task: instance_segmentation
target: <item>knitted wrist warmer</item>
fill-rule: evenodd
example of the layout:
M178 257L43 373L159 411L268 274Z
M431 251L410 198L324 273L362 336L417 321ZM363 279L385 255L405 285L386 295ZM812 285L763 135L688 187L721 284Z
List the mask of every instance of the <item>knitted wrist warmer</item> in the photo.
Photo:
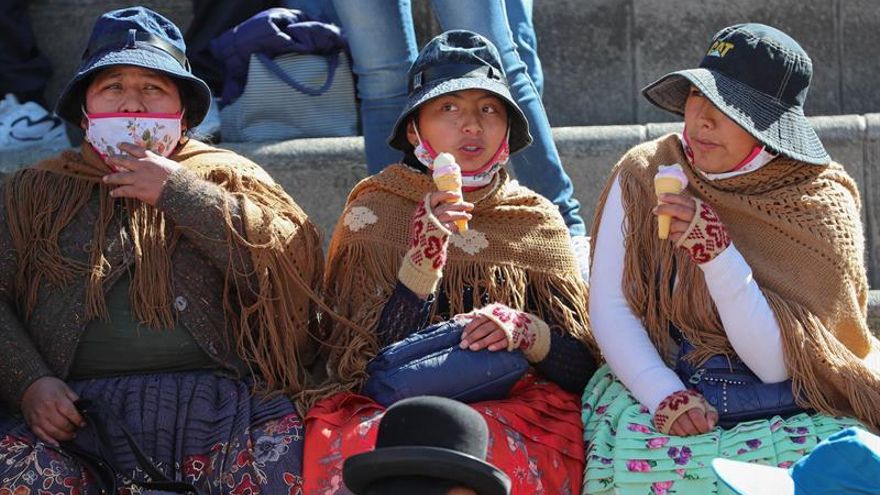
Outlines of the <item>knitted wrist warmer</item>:
M726 228L713 208L698 198L693 198L696 207L694 216L687 229L677 242L677 246L685 249L693 261L700 264L710 261L723 251L731 243Z
M502 304L494 303L478 309L474 313L482 315L496 323L506 334L508 339L508 351L520 348L529 362L536 363L542 361L549 352L551 339L549 326L542 320L536 316L529 313L512 309Z
M402 263L398 272L398 279L416 294L424 297L434 293L438 283L442 276L442 269L445 263L449 236L452 233L441 224L431 211L429 201L430 194L426 196L418 205L411 221L410 248L405 255Z
M656 429L663 434L669 434L677 419L692 409L698 409L704 414L715 410L705 399L702 395L693 390L681 390L671 394L660 402L653 417L653 422Z

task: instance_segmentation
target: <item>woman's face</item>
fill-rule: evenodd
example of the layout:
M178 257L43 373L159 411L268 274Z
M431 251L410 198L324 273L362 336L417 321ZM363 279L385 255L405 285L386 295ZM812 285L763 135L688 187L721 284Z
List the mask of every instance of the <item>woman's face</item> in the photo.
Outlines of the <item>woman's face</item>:
M85 94L85 108L88 113L176 113L182 111L182 103L178 87L171 77L151 70L133 66L118 66L103 70L90 83Z
M723 113L695 87L691 87L685 106L685 120L687 136L694 156L694 166L707 173L725 173L733 170L751 153L758 141L751 135Z
M508 125L507 106L501 99L489 92L477 88L443 95L433 99L422 105L416 118L419 133L423 139L428 141L437 153L445 152L452 153L463 171L476 171L483 167L495 154L506 137ZM415 147L419 142L411 124L407 130L408 141Z

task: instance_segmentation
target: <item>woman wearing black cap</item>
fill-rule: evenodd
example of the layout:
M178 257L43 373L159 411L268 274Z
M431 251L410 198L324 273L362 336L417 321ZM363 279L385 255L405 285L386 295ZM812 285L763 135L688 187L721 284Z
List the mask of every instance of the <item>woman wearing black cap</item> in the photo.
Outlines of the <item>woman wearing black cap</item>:
M307 333L316 316L311 298L321 279L322 257L318 232L295 203L259 166L233 153L207 146L185 136L185 130L201 122L211 101L207 85L191 74L180 30L168 19L141 7L108 12L97 20L80 68L58 100L57 114L86 131L86 140L79 151L68 151L12 175L3 187L0 203L0 343L6 356L0 363L0 398L22 417L6 417L0 435L0 484L15 493L58 492L139 489L163 476L192 483L201 491L285 493L301 485L302 424L293 403L279 394L268 397L256 392L300 393L309 356ZM94 455L103 465L84 461Z
M492 438L489 459L513 479L513 493L561 493L577 491L582 473L582 446L571 442L578 433L578 405L571 392L579 393L595 366L586 308L587 289L578 272L567 230L557 208L541 196L511 181L504 169L509 154L518 152L531 142L527 121L512 99L495 47L480 35L467 31L448 31L427 44L409 71L411 92L388 143L405 152L405 161L363 181L353 190L331 241L325 291L330 306L357 325L334 325L324 340L331 383L322 395L341 390L311 408L307 422L306 492L336 487L343 457L371 448L370 434L382 407L352 392L358 391L366 377L366 365L381 347L398 341L431 324L455 319L454 327L462 332L461 348L502 352L520 349L539 374L523 378L506 399L473 404L486 418ZM449 153L461 169L462 193L437 191L431 175L451 166L434 164L439 153ZM459 230L456 221L468 220L468 230Z
M831 160L802 110L813 68L809 57L792 38L769 26L745 23L723 29L715 37L699 68L670 73L642 91L654 105L684 116L684 131L632 148L614 168L593 224L595 246L591 284L590 313L597 341L608 364L595 374L584 394L585 437L588 448L584 493L714 493L718 487L708 462L717 455L776 465L789 466L824 437L860 421L875 428L880 426L880 371L877 342L865 324L867 291L858 187L842 166ZM662 194L661 185L669 180L685 188Z

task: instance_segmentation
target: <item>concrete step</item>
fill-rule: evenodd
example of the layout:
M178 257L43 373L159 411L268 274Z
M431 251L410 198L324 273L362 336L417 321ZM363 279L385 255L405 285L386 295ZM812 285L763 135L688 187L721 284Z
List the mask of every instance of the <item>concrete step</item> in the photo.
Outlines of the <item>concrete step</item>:
M786 31L802 44L813 59L815 75L806 110L811 115L863 114L880 111L880 92L875 90L880 61L875 52L880 42L880 11L875 0L546 0L535 2L534 20L545 77L544 102L553 127L672 121L676 118L649 105L637 91L664 73L697 65L714 32L727 25L748 21L768 23ZM50 58L56 71L47 89L47 101L53 101L77 65L95 17L106 10L131 5L124 0L34 0L28 3L40 49ZM182 0L142 0L138 3L164 13L184 29L192 19L191 2ZM413 10L418 35L422 41L442 28L431 13L430 0L413 0Z

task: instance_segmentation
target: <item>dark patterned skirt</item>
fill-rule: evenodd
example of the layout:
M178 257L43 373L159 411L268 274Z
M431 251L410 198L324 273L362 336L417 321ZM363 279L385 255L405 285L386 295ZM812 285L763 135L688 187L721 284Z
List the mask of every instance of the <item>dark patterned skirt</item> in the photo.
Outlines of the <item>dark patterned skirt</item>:
M122 423L154 464L171 479L190 482L203 494L255 495L259 493L293 495L302 493L303 424L290 400L280 396L264 399L252 395L249 382L230 378L210 371L199 371L106 378L69 382L70 387L84 399L89 399L106 414L119 421L108 423L109 447L118 471L117 480L120 494L140 494L140 488L131 481L146 479L119 427ZM39 441L20 416L5 416L0 423L0 495L52 494L86 495L99 492L92 474L67 452ZM97 452L97 439L93 429L88 426L77 433L76 446L89 452Z

